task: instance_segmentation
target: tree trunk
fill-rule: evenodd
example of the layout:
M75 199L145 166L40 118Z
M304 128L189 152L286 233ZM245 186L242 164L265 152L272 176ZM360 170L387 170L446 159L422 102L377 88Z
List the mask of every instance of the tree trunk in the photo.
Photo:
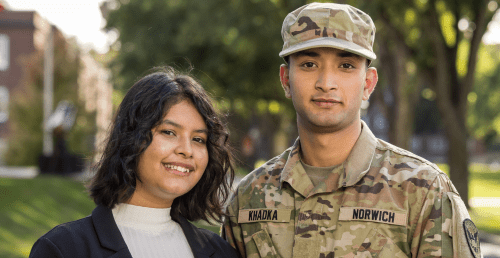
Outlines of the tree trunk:
M436 102L442 118L448 142L448 160L450 177L467 208L469 208L468 199L468 185L469 181L468 160L468 155L466 143L468 134L465 123L465 107L466 103L463 103L466 98L463 94L468 94L468 91L461 90L465 85L461 84L457 74L455 62L456 58L456 48L453 49L447 46L442 33L439 27L438 16L434 8L430 8L430 23L427 29L428 34L434 47L436 62L434 67L433 82L433 87L436 92ZM435 1L431 1L432 6ZM467 71L472 73L475 71Z
M410 82L408 73L406 67L408 59L408 55L404 43L397 41L396 40L394 56L395 54L394 73L394 79L395 83L392 88L393 94L395 98L395 104L393 120L392 126L393 130L391 137L394 144L397 146L408 150L410 146L410 140L413 133L414 115L414 106L412 95L415 94L414 85Z
M384 98L378 93L378 99L382 104L385 115L389 123L389 142L404 149L410 149L410 141L413 133L414 117L414 109L418 96L418 90L407 70L407 65L410 55L410 51L405 43L403 38L398 34L396 29L392 27L391 23L386 18L384 23L387 29L387 36L383 38L385 42L380 45L380 61L382 76L386 78L385 82L388 89L392 96L392 103L385 103Z
M465 135L467 132L454 133L450 131L460 130L457 128L446 128L447 137L448 141L448 161L451 180L457 189L465 204L469 210L469 202L468 204L469 195L468 186L469 180L468 159L468 155L466 143L467 139L463 137L455 137L458 135Z

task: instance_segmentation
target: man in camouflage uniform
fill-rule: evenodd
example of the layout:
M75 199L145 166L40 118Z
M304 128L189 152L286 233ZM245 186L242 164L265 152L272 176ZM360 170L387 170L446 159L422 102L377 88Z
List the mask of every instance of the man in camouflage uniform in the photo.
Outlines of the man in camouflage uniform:
M377 70L368 66L376 57L372 49L375 31L374 23L367 14L351 6L328 3L313 3L295 10L286 17L282 29L284 44L281 54L287 64L281 66L280 75L285 95L292 100L297 113L299 136L294 145L245 177L240 183L227 208L229 216L225 218L221 234L245 257L307 257L316 258L339 257L480 257L477 229L472 222L463 202L448 177L434 164L409 152L376 138L360 117L360 107L363 100L367 101L377 82Z

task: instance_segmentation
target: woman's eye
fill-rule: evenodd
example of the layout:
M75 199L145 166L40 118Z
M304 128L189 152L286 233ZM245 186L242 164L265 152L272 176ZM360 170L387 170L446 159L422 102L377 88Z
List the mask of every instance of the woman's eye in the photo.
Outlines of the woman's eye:
M175 133L173 131L169 130L162 130L162 132L161 130L162 134L171 135L175 135Z
M197 138L199 137L193 139L193 140L200 143L205 144L206 143L205 139L201 138Z

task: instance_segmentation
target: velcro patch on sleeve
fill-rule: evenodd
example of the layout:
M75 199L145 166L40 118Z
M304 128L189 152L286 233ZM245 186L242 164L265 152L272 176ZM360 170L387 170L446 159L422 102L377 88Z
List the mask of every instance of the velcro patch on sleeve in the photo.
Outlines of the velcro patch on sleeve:
M289 222L292 209L268 209L265 208L261 209L244 209L239 211L238 223L245 223L265 221L276 222Z
M339 221L363 221L376 222L388 224L406 226L407 224L407 214L404 212L388 210L359 207L340 207Z
M477 258L481 257L480 245L479 236L478 237L479 232L477 228L473 222L469 219L465 219L463 222L463 225L466 236L467 242L471 251L475 258Z

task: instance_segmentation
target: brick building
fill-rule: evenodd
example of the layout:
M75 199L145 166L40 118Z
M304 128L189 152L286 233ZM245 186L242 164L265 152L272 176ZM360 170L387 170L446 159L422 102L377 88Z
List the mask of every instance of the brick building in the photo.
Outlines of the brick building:
M5 10L0 11L0 165L5 164L3 157L8 147L8 139L12 129L9 114L9 104L17 94L22 94L24 84L25 68L31 63L24 61L35 52L43 52L48 34L52 28L55 41L61 38L66 41L63 34L54 26L34 11L13 11L0 0ZM109 82L109 71L97 62L88 54L80 53L79 57L81 66L78 81L79 98L86 102L86 112L96 112L96 119L97 133L95 142L101 141L112 118L112 86ZM43 70L43 66L38 68Z

